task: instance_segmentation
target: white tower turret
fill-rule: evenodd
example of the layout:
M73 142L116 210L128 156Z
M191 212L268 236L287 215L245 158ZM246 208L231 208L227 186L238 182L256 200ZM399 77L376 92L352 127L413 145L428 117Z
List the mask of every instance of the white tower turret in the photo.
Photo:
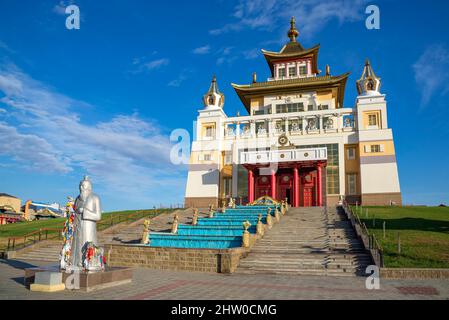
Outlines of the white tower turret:
M380 93L381 82L379 77L376 76L370 64L370 62L367 58L361 78L357 82L357 90L359 95L379 95Z
M207 110L214 109L222 108L224 104L224 94L219 91L216 79L216 76L214 75L209 89L205 95L203 97L203 103Z

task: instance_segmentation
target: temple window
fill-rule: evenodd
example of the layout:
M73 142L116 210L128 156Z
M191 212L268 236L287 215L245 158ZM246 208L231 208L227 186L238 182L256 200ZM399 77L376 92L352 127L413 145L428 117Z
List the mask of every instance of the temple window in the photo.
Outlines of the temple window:
M226 152L224 158L224 163L225 165L229 165L232 164L232 153L228 152Z
M206 161L211 161L211 154L204 154L204 156L203 160Z
M281 78L286 76L286 71L284 66L283 68L279 68L278 71L278 77L279 77Z
M312 105L308 105L308 111L313 111L314 110L314 106Z
M371 145L370 148L370 152L373 153L377 153L381 152L381 146L377 144L375 145Z
M210 138L214 136L214 127L212 126L207 126L205 129L205 137L206 137Z
M369 115L368 116L368 125L371 126L377 126L378 124L377 119L377 115L375 114L371 114Z
M305 65L300 65L299 68L299 74L302 75L307 75L307 66Z
M276 105L276 113L284 113L297 112L304 111L304 107L303 103L289 103L287 104L280 104Z
M347 175L348 185L348 194L351 195L355 195L357 191L355 190L357 189L356 186L357 176L355 173L351 173Z
M289 77L293 77L297 75L296 72L296 67L289 67Z
M350 160L354 160L355 158L355 148L351 147L352 148L348 148L347 151L347 159Z

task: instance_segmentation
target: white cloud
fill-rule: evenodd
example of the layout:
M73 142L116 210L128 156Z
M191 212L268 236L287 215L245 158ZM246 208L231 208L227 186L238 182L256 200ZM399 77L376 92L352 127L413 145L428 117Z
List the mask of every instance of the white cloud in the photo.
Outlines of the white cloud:
M165 66L169 64L169 59L165 58L161 58L161 59L154 60L149 62L146 62L144 65L146 69L151 70L157 69L161 67Z
M66 173L72 170L69 166L66 159L50 144L44 139L35 135L29 134L21 134L14 127L10 126L3 122L0 122L0 146L1 144L0 154L2 154L10 157L28 169L41 172L49 172Z
M137 57L139 58L134 58L131 63L133 67L131 68L133 69L128 72L132 74L137 74L146 71L153 71L161 68L165 66L169 65L170 61L168 58L161 58L157 59L149 60L145 57ZM155 52L151 55L154 56Z
M276 26L282 26L286 29L291 16L295 16L300 32L300 36L309 37L326 25L332 19L336 19L341 23L362 20L365 8L366 0L336 0L332 1L318 0L304 0L300 1L294 0L241 0L239 4L235 7L232 15L237 21L227 24L219 28L208 31L213 35L218 35L229 32L238 31L245 29L262 29L271 30Z
M247 59L254 59L262 55L260 49L249 49L251 50L246 50L242 53L246 60Z
M192 50L192 53L201 55L208 54L210 51L211 47L208 45L206 45L201 47L195 48L196 49Z
M10 48L7 44L0 40L0 50L2 50L8 53L14 53L15 51Z
M0 106L4 107L9 114L14 116L10 123L0 122L0 154L10 158L18 165L33 170L64 174L74 171L88 174L107 188L105 189L123 192L125 196L145 198L156 190L168 186L182 188L183 175L178 175L186 168L172 165L169 156L171 146L169 137L155 121L142 119L137 113L114 115L111 120L88 124L84 122L83 111L90 105L63 95L35 80L16 68L0 66L0 92L5 95L0 100ZM157 197L147 201L157 201ZM20 124L26 124L25 128Z
M441 45L432 45L426 49L412 67L415 74L415 80L421 92L421 107L423 107L429 103L433 95L439 91L442 94L446 94L449 90L449 53L448 49Z
M191 74L195 72L196 71L192 68L186 68L182 70L176 79L171 80L168 84L168 86L175 87L180 87L182 83L188 79L191 75Z
M61 1L53 7L52 11L57 14L59 15L63 15L67 14L65 12L67 6L74 4L74 1L72 0L68 1Z
M229 64L229 65L233 63L237 58L237 55L231 55L232 51L233 51L234 47L230 46L228 47L224 47L218 50L217 55L221 56L216 60L217 65L221 65L225 63Z

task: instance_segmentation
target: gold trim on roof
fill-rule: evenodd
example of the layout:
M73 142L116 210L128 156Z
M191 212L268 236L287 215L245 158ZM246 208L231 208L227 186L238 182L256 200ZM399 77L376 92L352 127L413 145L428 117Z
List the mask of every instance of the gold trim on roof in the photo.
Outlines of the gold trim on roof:
M250 101L252 97L259 96L264 96L270 94L283 94L294 91L303 90L331 89L335 87L338 91L338 96L337 107L343 107L344 94L346 82L350 73L346 73L339 76L328 76L308 77L292 79L258 82L247 85L240 85L232 83L231 84L249 113L250 113Z

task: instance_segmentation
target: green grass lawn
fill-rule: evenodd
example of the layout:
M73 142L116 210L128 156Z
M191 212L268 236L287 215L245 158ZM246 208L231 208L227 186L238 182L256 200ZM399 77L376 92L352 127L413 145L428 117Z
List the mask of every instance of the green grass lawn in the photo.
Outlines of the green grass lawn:
M40 229L62 229L65 222L65 218L55 218L57 219L43 220L39 220L28 222L23 222L5 225L0 226L0 238L14 237L24 235ZM112 214L116 219L120 216L124 217L132 213L144 211L149 213L153 213L155 211L152 209L145 210L132 210L111 212L103 213L101 221L110 221ZM165 212L170 209L158 209L157 212ZM98 228L101 230L102 228Z
M407 207L363 207L362 211L358 210L358 214L362 222L365 223L370 232L374 233L383 249L385 267L426 268L449 268L449 207L429 207L409 206ZM398 255L398 232L400 236L401 248L401 253ZM385 221L386 226L385 239L383 235L383 223ZM366 209L368 209L368 216L366 216ZM353 209L355 213L355 207Z

